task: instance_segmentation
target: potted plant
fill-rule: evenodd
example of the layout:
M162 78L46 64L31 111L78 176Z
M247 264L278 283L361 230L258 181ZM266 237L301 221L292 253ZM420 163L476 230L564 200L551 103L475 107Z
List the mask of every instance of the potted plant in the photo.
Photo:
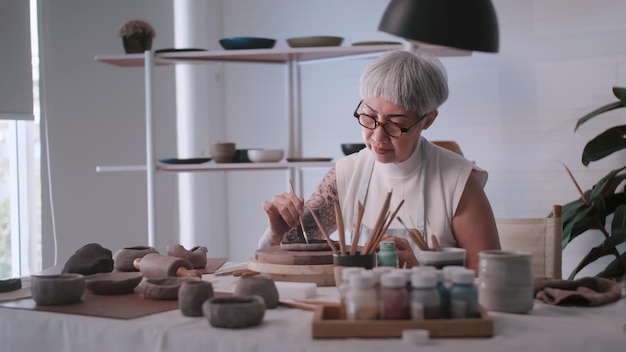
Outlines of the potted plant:
M121 26L117 34L123 39L124 51L129 54L134 53L142 53L147 50L150 50L152 46L152 41L156 34L154 28L146 21L136 19L128 21Z
M586 266L603 256L609 255L616 256L614 260L596 276L620 280L626 271L626 251L620 254L616 246L626 241L626 187L623 182L626 178L626 165L610 172L596 183L592 188L583 192L569 169L565 166L580 194L580 198L563 206L562 212L563 224L563 236L562 247L564 248L575 238L588 230L595 229L601 231L605 238L602 244L592 248L580 262L570 275L568 279L573 279L577 273ZM586 144L582 153L582 163L586 166L593 162L626 148L626 125L618 125L610 128L595 137ZM614 87L613 92L618 101L602 106L579 119L575 128L575 132L582 125L591 119L602 114L619 108L626 107L626 88ZM614 217L609 232L606 228L606 220L612 213Z

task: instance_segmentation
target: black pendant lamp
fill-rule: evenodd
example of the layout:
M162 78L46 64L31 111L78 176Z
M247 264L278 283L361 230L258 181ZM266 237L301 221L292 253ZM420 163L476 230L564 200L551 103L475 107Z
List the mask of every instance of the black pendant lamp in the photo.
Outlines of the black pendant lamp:
M392 0L386 9L378 28L381 31L401 37L408 40L474 51L493 52L499 52L499 34L497 17L491 0Z

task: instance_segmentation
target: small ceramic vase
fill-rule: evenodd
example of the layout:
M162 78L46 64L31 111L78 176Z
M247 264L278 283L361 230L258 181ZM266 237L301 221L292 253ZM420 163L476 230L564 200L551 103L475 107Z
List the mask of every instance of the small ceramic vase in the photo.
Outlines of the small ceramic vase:
M154 247L146 246L135 246L133 247L126 247L119 250L113 255L114 265L114 269L120 271L138 271L138 269L134 266L133 261L138 258L142 258L146 255L150 253L159 253Z
M257 326L262 322L265 312L265 306L262 296L253 295L250 296L215 297L205 301L202 306L204 315L208 320L211 326L225 328L243 328Z
M239 296L244 296L257 295L262 297L265 303L266 309L272 309L277 307L279 303L279 294L276 286L273 280L264 276L252 276L250 277L241 277L237 283L234 293Z
M203 314L202 306L205 301L213 297L214 293L212 284L209 281L195 280L193 281L187 281L182 284L178 292L178 296L179 308L182 314L182 315L191 317L202 316Z
M355 255L351 255L347 254L346 255L336 254L333 255L333 270L336 287L340 287L343 280L343 269L347 267L357 267L365 269L371 269L377 266L377 253L362 255L357 251Z
M207 263L207 254L208 250L207 247L201 246L196 246L189 250L185 249L182 245L176 244L178 245L172 245L167 247L167 255L170 256L182 258L190 262L194 269L205 268Z

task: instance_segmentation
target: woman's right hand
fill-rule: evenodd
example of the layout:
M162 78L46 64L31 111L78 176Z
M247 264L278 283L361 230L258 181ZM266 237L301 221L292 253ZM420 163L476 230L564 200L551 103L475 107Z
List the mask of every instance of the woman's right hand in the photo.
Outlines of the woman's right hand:
M265 211L268 218L269 226L272 231L272 235L271 242L275 244L280 244L285 233L290 229L299 224L299 217L302 215L304 207L304 200L291 192L287 192L273 197L271 201L263 201L262 206Z

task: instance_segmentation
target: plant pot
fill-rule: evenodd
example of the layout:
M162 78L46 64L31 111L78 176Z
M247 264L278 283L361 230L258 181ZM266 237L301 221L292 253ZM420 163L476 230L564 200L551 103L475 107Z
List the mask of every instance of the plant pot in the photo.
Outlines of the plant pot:
M124 48L126 53L129 54L138 53L142 53L146 51L151 49L152 45L152 37L148 34L132 34L134 35L122 37Z

